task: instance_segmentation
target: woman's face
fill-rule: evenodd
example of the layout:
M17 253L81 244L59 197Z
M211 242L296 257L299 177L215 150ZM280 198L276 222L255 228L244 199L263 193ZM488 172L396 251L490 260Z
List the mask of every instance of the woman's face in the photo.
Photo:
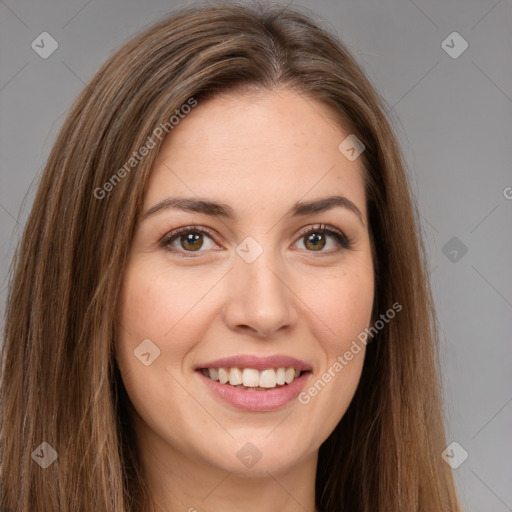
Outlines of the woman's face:
M134 410L134 420L140 445L162 464L181 459L233 472L257 475L281 471L316 457L317 451L344 414L358 386L364 358L364 348L346 357L358 335L370 324L374 292L374 280L361 159L347 158L337 146L351 133L340 129L324 106L288 90L262 92L251 96L223 95L197 105L172 131L164 142L150 176L143 209L133 241L119 304L120 334L116 349L123 380ZM338 201L321 203L337 195Z

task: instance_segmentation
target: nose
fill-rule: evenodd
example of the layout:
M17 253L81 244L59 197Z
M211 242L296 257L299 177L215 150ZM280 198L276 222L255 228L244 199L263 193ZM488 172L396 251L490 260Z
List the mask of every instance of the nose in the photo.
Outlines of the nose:
M296 297L292 290L292 285L277 258L271 257L270 252L264 251L254 262L248 263L238 256L233 270L228 274L229 280L227 284L228 296L223 309L224 321L230 329L241 332L250 333L262 338L268 338L280 331L290 330L297 321L298 316L295 304Z

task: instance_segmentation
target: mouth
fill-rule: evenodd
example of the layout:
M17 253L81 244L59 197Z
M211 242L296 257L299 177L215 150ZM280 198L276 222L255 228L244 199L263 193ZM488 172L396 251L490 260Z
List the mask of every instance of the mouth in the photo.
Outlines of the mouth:
M217 398L233 407L250 412L272 411L292 402L301 392L312 373L312 368L309 364L291 357L283 356L258 357L247 355L225 358L196 366L195 371L208 390Z
M268 368L261 370L254 368L222 367L216 368L200 368L199 371L206 377L221 384L231 386L237 389L251 392L258 391L267 391L284 387L290 385L293 381L309 371L293 367L286 367Z

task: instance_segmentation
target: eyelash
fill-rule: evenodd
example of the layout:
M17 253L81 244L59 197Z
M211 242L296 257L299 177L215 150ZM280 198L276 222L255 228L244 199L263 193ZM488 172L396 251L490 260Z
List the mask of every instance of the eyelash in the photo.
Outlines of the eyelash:
M172 242L180 236L184 234L193 233L200 233L208 236L213 239L214 237L213 232L206 228L198 226L188 226L171 231L160 240L159 245L172 253L179 254L183 257L199 257L194 253L200 253L205 251L187 251L176 249L171 246ZM352 240L343 233L324 224L320 224L315 226L307 228L299 234L297 241L309 234L316 233L322 233L333 237L339 246L337 250L325 254L337 254L344 250L353 250ZM319 253L325 253L325 251L319 251ZM306 251L314 253L315 251Z

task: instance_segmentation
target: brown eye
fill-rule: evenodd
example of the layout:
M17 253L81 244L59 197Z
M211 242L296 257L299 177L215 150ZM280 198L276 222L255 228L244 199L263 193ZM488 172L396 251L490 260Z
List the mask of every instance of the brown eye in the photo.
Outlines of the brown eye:
M209 232L202 228L192 227L181 228L173 231L165 236L160 242L160 246L165 248L172 252L187 255L187 253L202 253L206 249L211 249L216 247L216 245L213 241L212 236ZM206 243L208 239L210 244Z
M305 249L309 252L315 252L325 254L333 254L343 250L348 250L352 249L352 243L343 232L333 229L328 228L324 225L318 225L320 226L315 226L302 233L302 238L299 239L304 245ZM329 250L324 250L331 242L331 240L334 241L333 247Z
M181 236L179 238L182 249L194 251L200 249L203 244L203 240L202 239L203 235L199 233L192 232Z
M306 248L311 249L314 251L321 250L326 246L325 234L321 233L313 232L303 237L305 244Z

